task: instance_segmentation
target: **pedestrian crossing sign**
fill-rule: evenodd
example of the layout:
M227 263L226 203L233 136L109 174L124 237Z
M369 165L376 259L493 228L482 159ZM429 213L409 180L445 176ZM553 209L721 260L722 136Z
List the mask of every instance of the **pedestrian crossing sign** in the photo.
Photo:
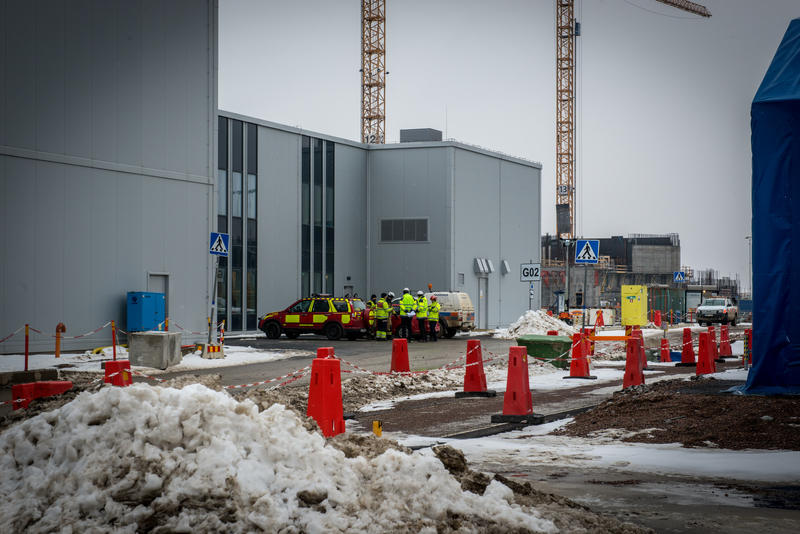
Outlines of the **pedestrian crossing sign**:
M599 253L599 240L576 240L575 257L575 264L594 264L598 263Z
M229 244L229 234L221 233L211 232L210 237L210 245L209 250L210 254L226 257L228 256Z
M685 272L683 271L678 271L673 273L673 281L677 283L685 282Z

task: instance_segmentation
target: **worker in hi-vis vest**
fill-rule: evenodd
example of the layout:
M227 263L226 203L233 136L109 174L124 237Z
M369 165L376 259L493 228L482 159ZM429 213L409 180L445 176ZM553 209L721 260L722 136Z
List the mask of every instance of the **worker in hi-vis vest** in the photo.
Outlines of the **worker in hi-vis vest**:
M439 313L441 306L439 303L436 295L431 295L430 302L428 308L428 318L430 338L433 342L437 341L436 327L439 319Z
M411 339L411 319L415 311L416 303L408 288L404 288L400 303L400 307L401 327L405 327L404 337L407 339Z
M375 307L376 325L375 336L377 340L386 340L387 321L389 317L389 312L390 306L386 303L387 294L385 293L381 293L381 297L377 302Z
M416 314L419 330L419 340L423 342L427 341L428 306L428 301L421 290L417 292L416 309Z

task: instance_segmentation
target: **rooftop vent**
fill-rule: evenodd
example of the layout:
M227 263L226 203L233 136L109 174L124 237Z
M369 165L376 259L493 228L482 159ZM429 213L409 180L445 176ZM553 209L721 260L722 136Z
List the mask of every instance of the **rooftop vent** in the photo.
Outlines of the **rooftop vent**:
M442 142L442 133L441 131L429 128L420 128L416 129L400 129L400 143L413 142Z

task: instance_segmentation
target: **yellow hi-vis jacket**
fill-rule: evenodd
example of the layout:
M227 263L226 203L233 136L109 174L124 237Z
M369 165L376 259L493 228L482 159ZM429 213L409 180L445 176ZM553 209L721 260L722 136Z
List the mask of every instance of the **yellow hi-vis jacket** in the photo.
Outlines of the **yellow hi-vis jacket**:
M401 299L400 304L400 316L407 316L409 312L413 311L415 308L415 302L413 297L408 293L404 293Z
M416 304L417 308L417 312L416 312L418 319L426 319L428 316L428 302L424 295L419 297Z
M441 306L438 301L431 301L428 307L428 317L430 321L438 321L439 317L439 313Z
M384 298L378 299L376 310L376 319L380 320L388 319L389 315L390 306Z

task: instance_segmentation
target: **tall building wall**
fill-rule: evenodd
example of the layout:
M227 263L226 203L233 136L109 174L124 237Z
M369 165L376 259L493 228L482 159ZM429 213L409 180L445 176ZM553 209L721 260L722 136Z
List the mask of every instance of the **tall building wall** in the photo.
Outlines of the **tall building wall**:
M637 273L672 273L680 270L680 246L674 246L644 245L635 244L631 248L631 254L632 258L631 267L631 271Z
M210 283L207 245L212 200L216 98L216 2L176 1L166 2L4 2L0 7L0 190L0 234L14 237L0 248L0 332L7 334L26 322L50 334L62 320L69 336L89 331L113 319L125 327L125 292L167 286L169 318L187 329L198 331L205 329L205 311ZM110 333L107 328L87 340L65 342L65 348L108 344ZM33 335L31 350L52 350L52 338ZM0 345L1 352L19 352L23 344L19 335Z

